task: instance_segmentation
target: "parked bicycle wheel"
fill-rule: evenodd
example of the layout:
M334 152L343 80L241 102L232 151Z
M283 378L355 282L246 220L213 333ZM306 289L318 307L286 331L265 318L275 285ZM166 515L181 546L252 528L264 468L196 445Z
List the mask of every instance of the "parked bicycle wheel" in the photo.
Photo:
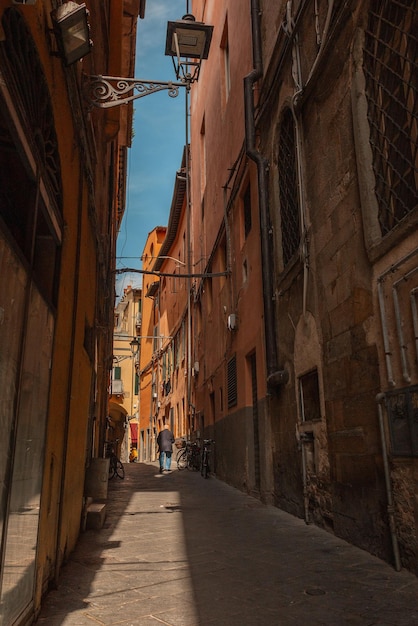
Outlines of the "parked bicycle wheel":
M200 467L200 451L196 448L191 451L192 452L188 455L187 462L187 468L191 471L199 471Z
M115 474L115 466L112 458L110 458L109 467L109 477L108 475L109 480L114 478Z
M211 445L215 443L215 441L210 439L205 439L203 443L203 448L201 464L200 468L202 477L206 479L209 477L210 471L210 465L209 461L211 453Z
M201 476L205 478L206 480L209 476L210 470L208 456L207 452L205 452L202 458L201 469Z
M124 467L121 461L120 460L116 460L115 466L114 475L118 476L120 479L124 479L125 475L125 472Z
M176 460L177 462L177 466L179 470L182 470L186 468L188 463L187 458L187 452L186 448L179 450Z

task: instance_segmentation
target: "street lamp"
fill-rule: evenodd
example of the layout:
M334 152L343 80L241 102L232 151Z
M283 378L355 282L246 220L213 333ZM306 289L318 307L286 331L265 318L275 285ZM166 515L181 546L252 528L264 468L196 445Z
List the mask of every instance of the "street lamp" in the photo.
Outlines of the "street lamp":
M126 104L134 100L166 89L170 97L178 97L179 87L184 87L188 92L192 83L198 80L202 58L207 59L212 36L213 27L196 21L193 15L187 14L180 20L168 23L165 54L172 57L173 63L175 69L177 81L153 81L134 78L99 75L85 76L84 95L85 100L92 106L100 108L110 108ZM60 28L54 29L59 42L58 46L68 64L67 56L64 52L64 42L68 36L63 25L60 21ZM88 35L80 28L76 33L84 33L86 40L83 45L87 46ZM66 4L76 4L70 2Z
M172 57L175 71L177 79L186 82L193 82L198 80L200 70L201 60L208 58L209 50L213 31L213 27L200 22L196 22L195 17L190 14L185 14L182 19L175 22L168 21L165 54Z
M136 337L134 337L130 343L130 347L133 357L134 357L138 354L140 343L138 338Z
M58 53L64 60L67 66L71 65L83 57L91 51L92 43L90 39L90 31L88 21L88 17L89 13L84 3L80 4L70 1L63 4L51 12L51 17L58 48Z
M86 102L91 106L99 108L112 108L166 89L170 97L178 97L180 86L185 88L185 107L186 161L185 166L187 218L187 223L190 224L191 214L191 204L189 184L189 96L191 84L198 80L202 61L208 57L214 27L197 21L193 15L187 13L182 19L175 22L168 21L165 54L172 57L177 81L153 81L134 78L98 75L84 76L83 95ZM59 53L68 67L91 51L92 43L89 36L88 13L84 3L79 5L70 0L51 13ZM191 407L191 258L190 230L187 229L187 279L188 301L187 305L188 331L187 366L188 375L187 392L187 406ZM139 352L139 338L134 338L129 344L134 358Z

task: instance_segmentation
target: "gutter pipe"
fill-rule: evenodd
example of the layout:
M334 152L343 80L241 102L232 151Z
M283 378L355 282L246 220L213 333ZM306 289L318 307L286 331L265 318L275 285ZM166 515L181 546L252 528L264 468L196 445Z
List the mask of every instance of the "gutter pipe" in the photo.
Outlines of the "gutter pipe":
M253 59L253 70L244 79L245 128L246 140L246 154L257 165L260 228L261 232L261 251L263 294L267 383L269 389L275 388L287 382L289 377L287 370L279 370L276 337L273 283L273 261L271 251L271 227L269 218L268 161L256 148L255 116L254 97L254 85L263 75L260 18L260 0L251 0L252 45Z

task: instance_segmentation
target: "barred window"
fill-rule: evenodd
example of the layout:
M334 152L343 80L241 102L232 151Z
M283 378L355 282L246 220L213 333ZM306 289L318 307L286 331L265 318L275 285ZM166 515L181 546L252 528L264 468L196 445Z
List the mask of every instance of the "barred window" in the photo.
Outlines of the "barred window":
M250 184L248 184L245 191L243 198L244 227L244 233L246 239L251 231L252 223L252 217L251 212L252 214L251 199L251 188Z
M227 383L228 405L228 409L236 405L237 405L237 369L236 356L234 356L228 361L227 368Z
M299 378L300 404L301 419L303 422L321 419L320 399L318 373L316 369Z
M418 152L417 147L418 126L417 119L417 12L415 0L379 0L370 4L368 27L366 32L364 56L364 71L366 79L366 92L368 103L368 117L375 178L375 191L379 207L379 221L382 237L390 232L397 224L417 207Z
M282 114L279 137L278 156L279 191L281 219L283 262L285 267L298 249L300 239L300 233L299 210L297 180L295 144L295 127L292 112L287 107Z

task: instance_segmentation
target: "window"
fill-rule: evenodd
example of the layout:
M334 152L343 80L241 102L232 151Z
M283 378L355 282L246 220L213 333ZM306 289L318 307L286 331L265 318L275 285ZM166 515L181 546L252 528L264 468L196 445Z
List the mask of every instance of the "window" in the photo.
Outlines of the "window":
M154 327L153 332L153 352L154 352L158 351L159 347L159 334L158 325Z
M89 358L92 363L94 362L95 352L95 343L94 328L89 324L87 320L85 320L84 339L83 345L86 352Z
M248 264L247 259L244 259L242 267L242 273L243 281L244 285L247 281L248 279Z
M230 408L237 405L237 374L236 355L228 361L227 368L227 384L228 404L228 408Z
M211 420L213 424L215 421L216 414L215 405L215 392L211 392L210 395L210 406Z
M413 386L408 388L387 393L387 410L390 434L392 453L397 456L413 457L418 458L418 422L416 417L418 404L418 386Z
M181 341L180 332L178 332L175 337L174 341L175 351L175 368L178 369L180 365L180 361Z
M286 108L282 115L280 127L278 154L279 193L281 221L283 261L285 267L298 249L300 240L300 227L298 193L297 178L297 163L295 149L295 127L292 113L289 108Z
M170 345L167 352L167 378L170 378L173 368L173 349L172 345Z
M245 238L247 238L251 229L252 224L251 207L251 188L250 184L248 184L245 191L243 198L243 206L244 228L244 232Z
M186 354L186 323L184 319L183 319L181 327L181 358L182 362L185 358Z
M112 395L120 395L124 393L124 389L123 384L121 373L121 367L116 365L113 369L113 377L111 386L111 390L110 390Z
M223 236L219 244L217 255L217 259L219 266L219 272L226 272L228 269L228 257L227 240L226 236ZM220 276L218 280L219 282L219 291L222 290L226 282L226 276Z
M417 193L416 182L418 174L417 96L416 85L417 60L416 43L416 25L417 13L415 0L385 0L370 4L369 19L365 38L364 61L364 72L366 80L366 94L368 102L368 115L375 181L375 192L378 204L378 218L382 236L388 233L404 218L417 207Z
M26 167L22 166L21 155L16 144L16 134L12 134L10 122L3 113L5 106L1 102L0 109L0 134L2 138L0 148L0 213L3 221L15 243L20 249L33 271L33 277L37 286L50 304L56 304L57 298L61 232L60 228L61 218L51 196L46 198L44 194L37 192L37 185L32 172L29 177ZM49 115L46 96L35 90L31 100L39 103L39 109L45 111L45 118ZM45 138L39 129L38 142L52 140L51 135L53 129L48 126ZM40 169L47 174L47 168L38 157ZM34 128L40 129L39 121L33 119ZM59 156L53 151L49 156L52 160ZM26 94L27 99L31 96Z
M321 419L320 398L319 393L318 370L313 370L299 378L300 404L301 421L303 422L317 420Z
M206 302L207 312L209 315L212 311L213 301L212 280L211 278L206 278L205 283L205 288ZM209 271L212 271L212 268L209 268Z
M205 118L203 118L200 135L200 175L201 193L201 197L203 198L206 186L206 148L205 125Z
M222 62L221 75L223 79L223 90L224 102L228 101L231 85L230 58L229 50L228 29L228 22L226 19L222 37L221 42Z
M59 262L62 234L60 158L48 85L34 40L26 24L26 17L15 7L2 9L1 27L0 152L0 274L2 278L2 298L9 305L1 319L2 391L2 431L8 434L0 441L0 532L1 536L0 621L5 624L17 623L31 609L37 574L37 547L45 452L53 344L59 276ZM56 474L51 457L50 475Z
M163 381L165 381L167 377L167 352L164 352L162 362L162 377Z

